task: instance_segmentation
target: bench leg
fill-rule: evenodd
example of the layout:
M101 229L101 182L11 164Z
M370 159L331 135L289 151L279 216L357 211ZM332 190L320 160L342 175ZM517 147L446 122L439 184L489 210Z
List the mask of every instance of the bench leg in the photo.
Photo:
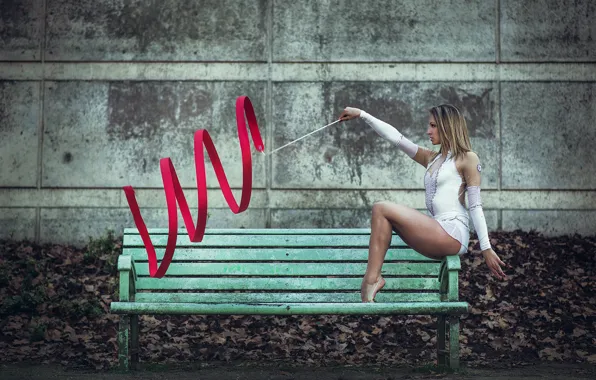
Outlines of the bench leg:
M130 350L131 358L131 365L134 370L138 369L139 359L139 316L135 314L136 315L131 315L131 346Z
M129 370L129 341L130 319L130 315L121 315L120 318L118 334L118 352L119 366L121 370Z
M452 369L459 369L459 356L460 352L459 347L459 316L450 316L449 319L449 367Z
M438 315L438 325L437 348L437 363L439 367L444 367L447 365L446 358L446 319L445 315Z

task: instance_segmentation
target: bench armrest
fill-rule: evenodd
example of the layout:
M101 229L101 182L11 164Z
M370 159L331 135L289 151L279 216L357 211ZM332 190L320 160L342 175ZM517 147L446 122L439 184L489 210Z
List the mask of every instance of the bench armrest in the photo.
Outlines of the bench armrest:
M459 297L458 293L459 273L461 269L461 261L459 256L445 256L442 262L439 274L441 301L457 301Z
M135 296L135 283L137 278L135 269L133 257L129 255L120 255L118 259L118 270L120 275L119 288L119 297L120 301L130 301L134 300Z

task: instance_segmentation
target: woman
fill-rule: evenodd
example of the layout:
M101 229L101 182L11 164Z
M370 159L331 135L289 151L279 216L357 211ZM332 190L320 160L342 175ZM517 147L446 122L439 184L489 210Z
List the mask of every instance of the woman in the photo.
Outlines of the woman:
M393 230L412 248L425 256L440 260L443 256L462 254L466 252L469 241L469 219L464 200L464 192L468 193L469 212L480 241L483 256L493 275L500 279L507 279L500 266L505 265L491 248L480 197L481 167L478 156L472 151L465 120L459 110L453 105L443 104L430 109L429 122L427 133L433 145L441 145L438 153L416 145L401 134L397 129L386 123L357 108L348 107L341 113L340 120L347 120L361 118L381 136L394 144L411 158L426 168L424 179L426 195L426 204L430 217L406 206L385 201L375 203L372 208L371 229L368 264L361 288L361 298L363 302L373 302L375 296L386 284L381 275L381 269L386 252L389 247Z

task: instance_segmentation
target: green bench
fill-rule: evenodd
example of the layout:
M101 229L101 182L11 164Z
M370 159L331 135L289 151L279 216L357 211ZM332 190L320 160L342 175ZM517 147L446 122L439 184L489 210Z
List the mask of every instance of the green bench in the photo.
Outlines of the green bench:
M382 273L387 282L384 288L377 296L375 303L361 303L360 298L360 287L367 261L370 229L207 229L202 243L191 243L185 231L181 230L172 262L165 276L160 279L149 277L147 257L141 238L136 229L126 229L124 233L123 252L117 261L120 275L120 301L111 303L111 313L121 314L118 336L119 351L118 355L121 368L128 369L138 363L139 343L138 315L208 314L231 315L390 315L398 314L438 316L437 356L439 365L454 368L459 368L459 316L468 312L468 303L458 301L458 275L461 268L459 256L450 256L440 261L429 259L409 248L397 235L393 235L391 246L387 253ZM167 229L149 229L159 260L163 257L167 238Z

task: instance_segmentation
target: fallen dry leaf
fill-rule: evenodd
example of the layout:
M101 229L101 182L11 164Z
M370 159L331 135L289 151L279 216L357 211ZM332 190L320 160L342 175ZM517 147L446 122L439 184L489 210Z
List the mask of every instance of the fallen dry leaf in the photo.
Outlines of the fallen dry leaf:
M500 258L513 267L505 269L510 281L500 281L491 276L481 255L477 238L470 239L470 253L461 256L460 299L469 303L471 311L460 319L460 338L461 360L468 366L482 366L492 362L527 363L543 360L596 363L596 356L593 352L596 334L592 323L596 304L596 237L565 236L548 238L534 232L515 231L490 233ZM286 360L296 365L369 364L398 365L414 365L436 360L437 318L425 315L366 316L156 316L140 316L140 361L155 363L175 362L254 361L273 361ZM4 362L33 361L81 366L99 369L117 365L117 333L119 316L106 313L118 289L118 279L114 264L121 241L117 239L112 243L116 255L102 254L89 259L85 250L56 244L39 246L24 242L0 241L0 281L5 281L0 288L0 348Z

